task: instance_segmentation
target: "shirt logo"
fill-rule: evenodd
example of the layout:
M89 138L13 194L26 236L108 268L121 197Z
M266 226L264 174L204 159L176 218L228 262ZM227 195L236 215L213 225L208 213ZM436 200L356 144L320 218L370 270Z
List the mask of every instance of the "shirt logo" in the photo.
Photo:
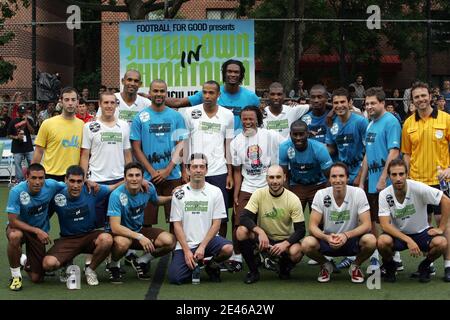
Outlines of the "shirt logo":
M293 159L295 156L295 151L293 147L289 147L287 151L287 154L289 159Z
M143 112L139 114L139 117L142 122L146 122L150 120L150 114L147 112Z
M249 146L247 150L247 157L250 161L250 164L253 170L254 169L260 168L262 167L261 158L262 152L261 148L257 145L251 145L253 146Z
M69 147L79 148L79 137L75 135L73 135L70 141L66 139L63 139L62 142L62 146L65 148L71 148Z
M334 135L336 135L338 133L339 127L337 123L334 123L330 130L330 132Z
M97 122L93 122L89 124L89 128L92 133L95 133L99 131L100 129L100 124Z
M121 193L119 197L119 199L121 203L123 206L127 206L128 202L128 198L126 194L125 193Z
M183 198L185 194L184 190L179 190L174 193L175 197L179 200L183 199Z
M57 194L54 199L55 202L57 206L62 207L66 206L67 201L66 197L62 194Z
M20 201L23 206L24 204L24 206L29 204L31 200L30 196L27 192L23 191L20 194Z
M436 130L435 135L437 139L442 139L443 135L443 131L441 130Z
M266 110L264 110L266 109L262 110L263 119L266 119L268 115Z
M312 119L310 115L304 115L306 116L302 117L302 121L304 121L309 127L310 123L311 125Z
M197 109L195 111L194 109L191 113L192 118L195 119L199 119L202 115L202 111Z
M328 195L327 194L324 198L323 202L325 207L327 207L327 208L331 206L331 197Z
M386 194L386 200L389 206L392 207L395 205L394 200L392 196L393 195L388 194L387 196Z

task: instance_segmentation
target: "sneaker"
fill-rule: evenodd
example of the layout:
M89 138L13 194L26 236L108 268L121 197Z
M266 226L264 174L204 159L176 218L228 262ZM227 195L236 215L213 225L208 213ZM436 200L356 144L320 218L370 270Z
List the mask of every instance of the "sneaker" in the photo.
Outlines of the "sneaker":
M311 259L306 263L309 265L318 265L318 262L312 259Z
M278 275L279 279L284 280L289 280L291 271L294 267L295 265L291 261L281 260L279 264L279 271Z
M221 282L220 273L220 268L219 264L214 261L211 261L206 264L205 265L205 270L208 275L211 282Z
M321 268L318 279L317 280L322 283L329 282L331 278L331 274L333 271L333 265L330 263L332 262L325 262L321 267Z
M396 268L395 263L392 259L391 261L383 263L383 268L385 271L384 277L383 277L386 282L392 282L390 283L396 282Z
M56 273L53 271L46 271L45 274L46 277L52 277L56 276Z
M351 277L351 281L354 283L363 283L364 281L364 276L360 268L361 267L357 265L352 263L349 269L349 274Z
M273 271L278 273L279 271L279 262L277 257L270 256L269 254L265 254L264 258L263 267L268 270Z
M22 278L20 277L14 277L10 279L10 282L9 286L10 290L15 291L20 291L22 288Z
M149 275L150 266L150 262L149 264L143 263L138 263L136 259L131 261L131 265L136 272L137 274L138 279L143 280L150 280L151 278L150 273Z
M259 272L254 273L252 272L248 272L244 280L244 283L247 284L252 284L260 280L260 276Z
M450 267L446 267L444 271L444 281L446 282L450 282Z
M62 268L61 269L59 275L59 279L61 283L66 283L67 281L69 276L66 271L67 269L68 268L64 267Z
M429 272L431 277L432 276L436 275L436 269L434 265L432 263L429 267ZM411 279L416 279L420 277L420 273L418 269L417 271L413 272L410 276Z
M130 253L132 254L129 254L124 257L125 265L132 266L132 261L134 261L139 257L134 253Z
M419 274L419 282L424 283L430 282L431 278L430 276L431 274L431 270L430 265L425 261L427 260L424 260L419 264L418 268Z
M340 263L336 265L337 269L341 270L342 269L346 269L350 267L350 266L354 261L354 259L347 257L345 257Z
M402 261L394 261L396 266L396 271L403 271L404 269L404 267Z
M99 282L97 278L97 275L95 271L92 270L88 272L85 272L86 280L87 284L91 286L95 286L99 284Z
M238 261L232 260L228 260L224 262L223 261L223 266L225 267L227 271L232 272L230 273L238 272L242 271L243 267L243 263ZM222 265L221 267L221 272L222 270Z
M86 270L90 265L91 264L85 263L84 267L83 268L84 273Z
M371 274L375 272L375 270L379 269L380 268L380 264L378 259L373 257L371 259L370 257L370 262L368 267L367 268L366 272L367 274Z
M110 277L109 279L111 283L115 284L119 284L123 283L122 280L122 276L119 268L117 267L110 267L109 271L110 273Z

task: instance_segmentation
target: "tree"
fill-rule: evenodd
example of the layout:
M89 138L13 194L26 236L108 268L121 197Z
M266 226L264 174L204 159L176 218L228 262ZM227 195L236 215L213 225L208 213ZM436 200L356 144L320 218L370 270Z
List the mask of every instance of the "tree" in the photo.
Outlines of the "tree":
M29 0L7 0L5 1L0 1L0 13L1 11L0 20L0 46L4 46L4 45L12 40L15 36L13 32L9 31L4 32L4 24L6 19L11 19L15 14L19 8L21 4L27 8L29 4ZM13 79L13 73L16 67L13 63L7 61L0 55L0 84L3 84Z
M72 0L61 0L69 5L76 5L83 9L89 9L94 11L109 12L125 12L129 14L131 20L144 20L149 13L155 11L164 10L164 18L174 18L183 3L190 1L191 0L167 0L163 2L157 2L157 0L124 0L125 5L119 5L117 0L99 0L94 3L92 1Z

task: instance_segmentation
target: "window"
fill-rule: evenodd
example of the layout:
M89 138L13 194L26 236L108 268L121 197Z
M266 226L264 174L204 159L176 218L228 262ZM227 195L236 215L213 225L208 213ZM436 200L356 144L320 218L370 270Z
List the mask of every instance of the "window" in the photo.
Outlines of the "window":
M237 15L235 9L207 9L207 19L214 19L218 20L227 19L236 19L237 17Z

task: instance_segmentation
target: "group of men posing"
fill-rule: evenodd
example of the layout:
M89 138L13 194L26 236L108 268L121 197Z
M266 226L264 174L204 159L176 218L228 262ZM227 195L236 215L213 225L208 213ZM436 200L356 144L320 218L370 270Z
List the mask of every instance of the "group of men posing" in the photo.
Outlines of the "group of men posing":
M129 70L122 80L123 92L114 94L106 92L100 96L97 120L85 124L75 117L78 95L73 88L62 89L63 114L45 121L37 135L33 163L27 170L27 180L10 190L8 204L8 254L12 275L10 290L22 289L20 266L21 246L25 241L28 260L24 267L33 282L41 282L46 272L66 266L80 253L92 254L86 261L85 275L88 285L98 285L95 268L110 255L110 282L122 283L120 260L126 254L139 279L149 279L150 260L173 251L169 274L170 283L180 284L189 280L196 263L203 263L211 281L220 281L220 269L223 264L232 270L241 270L243 257L249 269L244 281L249 284L259 280L259 255L255 257L255 245L263 253L278 261L276 269L281 279L288 279L292 268L305 254L321 265L318 281L327 283L334 268L327 257L346 256L350 261L349 273L353 282L359 283L365 281L360 266L378 249L382 257L385 280L395 281L396 266L393 253L408 248L415 257L426 251L426 258L420 263L417 275L422 282L430 281L431 263L445 253L445 280L450 282L450 254L447 250L449 198L435 187L450 177L448 144L450 140L450 116L431 108L427 84L419 83L410 93L418 111L406 121L402 136L399 121L384 110L384 92L379 88L367 89L365 103L371 122L351 111L351 101L345 88L336 89L332 95L332 112L328 112L326 88L318 84L311 88L310 105L283 106L284 94L282 85L274 82L269 89L269 105L260 111L257 95L240 86L246 70L240 61L228 60L222 67L223 85L208 80L196 95L181 99L167 99L167 84L161 80L154 80L150 85L149 100L137 94L141 81L139 71ZM61 236L47 253L45 246L49 242L50 215L57 212ZM170 222L170 233L151 226L158 224L158 205L164 205L166 222ZM435 214L443 213L437 228L431 228L427 218L427 204ZM226 239L229 206L233 208L232 221L232 242ZM310 203L309 237L304 238L306 231L303 210ZM377 238L377 220L384 233ZM139 258L131 250L145 250ZM364 191L366 177L368 181L368 197ZM400 142L404 160L399 160Z

